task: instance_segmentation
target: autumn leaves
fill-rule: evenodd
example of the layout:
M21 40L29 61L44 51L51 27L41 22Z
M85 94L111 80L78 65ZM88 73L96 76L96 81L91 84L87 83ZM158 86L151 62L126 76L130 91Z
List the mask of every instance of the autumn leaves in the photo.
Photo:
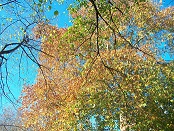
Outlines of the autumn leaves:
M157 38L154 37L158 27L146 22L154 16L153 12L157 12L156 8L150 3L131 3L126 9L127 11L118 19L119 10L114 7L117 5L115 1L111 1L112 4L102 1L93 1L91 4L81 3L82 8L71 7L72 14L78 13L73 21L73 26L66 29L58 29L50 25L43 26L47 34L41 33L43 40L42 49L46 54L41 53L39 57L41 62L44 66L39 71L38 78L36 84L31 87L25 87L23 91L24 94L22 98L23 102L22 111L24 123L26 127L30 127L35 130L53 130L57 131L64 130L103 130L107 128L115 131L117 126L123 130L123 128L139 130L170 130L173 128L172 119L172 103L173 96L171 95L173 83L173 70L172 72L173 62L165 65L156 64L164 60L155 54L154 50L158 49L154 43ZM127 4L120 1L120 7ZM97 9L99 12L98 17L95 17ZM85 12L85 16L79 13L80 11ZM147 17L142 16L149 12ZM170 24L165 26L170 28ZM52 55L51 57L45 54ZM140 10L142 8L145 10Z

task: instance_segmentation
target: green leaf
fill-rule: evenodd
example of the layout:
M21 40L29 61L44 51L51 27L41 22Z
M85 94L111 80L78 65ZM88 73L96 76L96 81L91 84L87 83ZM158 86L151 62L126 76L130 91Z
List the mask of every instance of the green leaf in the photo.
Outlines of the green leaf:
M41 4L39 2L38 7L41 7Z
M39 0L40 3L44 2L42 1L44 0Z
M74 44L72 44L70 45L71 49L74 49Z
M48 10L51 10L52 8L52 6L48 6Z
M58 16L59 12L56 10L55 12L54 10L54 15L57 16Z

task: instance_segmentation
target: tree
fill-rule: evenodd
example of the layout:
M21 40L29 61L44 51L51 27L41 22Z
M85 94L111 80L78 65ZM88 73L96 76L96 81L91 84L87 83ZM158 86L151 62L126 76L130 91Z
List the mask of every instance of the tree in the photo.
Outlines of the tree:
M67 29L58 29L50 25L44 25L45 32L36 31L42 29L39 24L34 34L42 38L43 42L41 46L43 51L53 56L49 57L41 53L39 57L40 62L48 68L39 71L36 84L32 86L26 86L23 91L22 100L22 118L25 126L34 128L32 130L118 130L118 128L123 131L126 130L173 130L174 126L173 119L173 88L174 82L173 61L167 62L162 57L166 51L173 59L173 24L172 20L173 16L173 7L160 11L152 3L143 1L120 1L116 0L110 1L82 1L70 7L70 11L74 19L73 25ZM166 46L169 49L165 51L161 48ZM40 75L43 71L45 75Z
M3 131L9 131L7 130L12 131L24 131L24 129L21 125L21 121L18 113L17 113L10 107L6 107L5 109L4 107L2 114L1 112L0 125L0 130Z
M42 52L40 48L41 41L39 39L35 39L32 33L33 28L38 24L41 23L48 23L48 21L45 15L46 12L51 8L49 3L46 1L41 0L37 1L31 0L4 0L0 2L0 14L1 12L0 20L1 24L0 31L0 40L1 44L0 49L0 73L1 71L0 80L0 85L1 89L0 90L1 94L0 97L4 97L8 99L11 103L15 104L16 99L13 93L15 92L11 91L12 87L10 87L10 83L12 80L17 81L16 79L18 75L19 80L20 81L24 79L25 80L26 79L22 73L23 72L27 72L28 69L26 69L26 63L32 63L41 68L42 66L38 61L38 52ZM16 71L14 73L14 70L18 70ZM56 13L53 14L57 15Z

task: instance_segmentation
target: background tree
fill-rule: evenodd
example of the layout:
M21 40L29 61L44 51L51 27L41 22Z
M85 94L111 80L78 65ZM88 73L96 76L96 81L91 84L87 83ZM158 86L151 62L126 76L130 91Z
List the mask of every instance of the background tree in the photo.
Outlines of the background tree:
M89 2L85 1L81 1L73 5L69 8L73 18L73 26L67 29L58 29L50 25L38 26L34 34L43 39L42 50L53 57L48 57L41 53L39 59L42 65L47 65L47 68L40 70L38 76L36 85L31 86L26 86L23 91L22 100L22 118L25 126L33 128L33 130L110 130L118 130L118 128L122 130L173 130L173 93L173 61L168 62L162 57L166 51L173 59L173 6L161 11L149 2L141 1L96 1L90 0ZM39 32L44 28L44 32ZM40 75L43 71L45 75Z
M24 131L24 129L21 125L23 124L21 124L22 120L21 122L19 115L20 116L17 112L14 111L12 107L6 107L5 109L4 107L2 114L1 112L0 125L0 130L3 131Z

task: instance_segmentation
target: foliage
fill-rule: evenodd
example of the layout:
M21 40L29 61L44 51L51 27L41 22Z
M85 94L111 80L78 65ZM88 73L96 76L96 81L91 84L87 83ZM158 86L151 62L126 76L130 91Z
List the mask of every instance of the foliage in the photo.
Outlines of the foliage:
M42 38L42 49L46 54L50 54L50 56L40 53L39 57L41 64L45 67L39 69L39 73L37 79L37 83L32 86L25 86L21 97L23 102L21 108L23 121L26 128L30 127L34 130L66 130L119 130L153 130L174 130L173 115L173 89L174 81L173 62L167 62L161 57L166 51L173 59L173 46L172 42L173 34L173 7L160 11L152 3L144 1L124 1L119 0L107 1L102 0L98 1L89 0L89 2L83 0L76 3L69 8L73 18L73 26L67 29L58 29L53 26L45 24L41 26L39 24L35 29L35 34L38 38ZM164 52L163 47L169 48Z

